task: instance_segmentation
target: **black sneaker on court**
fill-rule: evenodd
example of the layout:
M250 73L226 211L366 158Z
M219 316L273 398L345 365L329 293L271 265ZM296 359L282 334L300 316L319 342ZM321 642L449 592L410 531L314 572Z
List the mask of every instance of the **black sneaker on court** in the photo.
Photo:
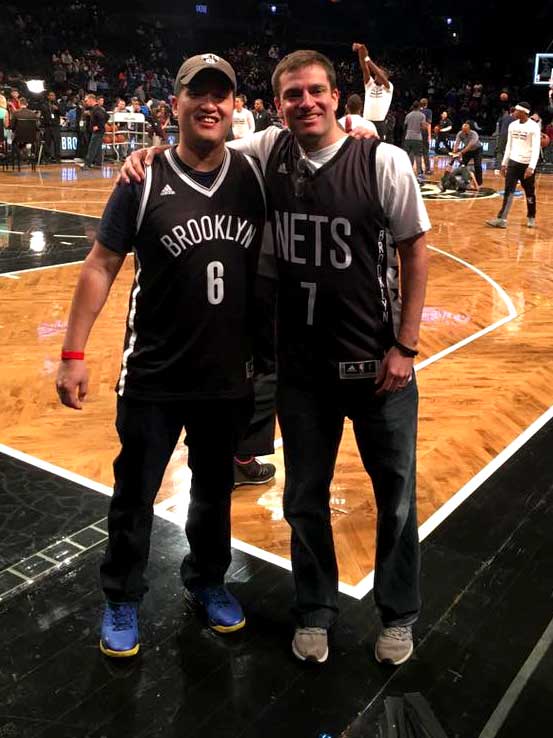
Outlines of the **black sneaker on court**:
M259 462L254 456L248 461L241 461L235 458L234 463L234 486L247 485L260 485L268 482L274 478L276 471L276 467L272 464Z

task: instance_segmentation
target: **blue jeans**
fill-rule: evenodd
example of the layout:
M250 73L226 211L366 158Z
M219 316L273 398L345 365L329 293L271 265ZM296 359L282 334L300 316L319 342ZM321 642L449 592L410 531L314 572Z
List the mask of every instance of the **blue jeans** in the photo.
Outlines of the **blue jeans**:
M101 151L103 140L103 133L99 132L93 132L90 139L86 156L85 161L86 166L92 166L96 160Z
M292 529L292 564L296 589L296 615L300 626L330 628L338 614L338 575L331 523L329 488L331 484L345 417L351 418L362 462L373 483L378 511L374 596L377 609L385 627L411 624L416 621L420 608L420 591L419 587L420 557L416 511L415 469L418 392L414 378L404 390L377 397L372 381L354 380L349 386L337 385L319 387L295 386L282 380L277 393L277 410L283 438L286 475L284 498L284 515Z

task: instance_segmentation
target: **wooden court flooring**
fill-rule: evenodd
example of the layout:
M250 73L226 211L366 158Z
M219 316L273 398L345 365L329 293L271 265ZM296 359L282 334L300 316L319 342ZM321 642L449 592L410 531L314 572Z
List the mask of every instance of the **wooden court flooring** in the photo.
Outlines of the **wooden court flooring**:
M484 222L499 210L500 198L463 201L427 201L433 228L429 235L430 275L422 327L417 377L420 391L420 416L418 450L418 504L420 525L429 519L553 405L553 221L553 176L537 175L537 229L526 228L524 197L515 199L507 230L490 229ZM91 380L86 408L80 413L60 406L53 385L72 293L81 267L76 264L0 276L0 340L4 347L0 391L0 443L108 487L112 484L112 461L119 448L114 428L115 393L133 265L128 258L86 348ZM370 484L358 457L351 426L347 421L331 492L331 504L341 583L352 587L365 580L373 568L376 512ZM70 164L38 171L0 174L0 202L99 217L111 189L117 171L108 167L101 172L83 172ZM271 459L278 467L275 481L262 487L241 487L233 494L233 536L244 544L283 559L289 559L289 529L282 517L281 497L284 477L281 447ZM168 468L156 503L159 514L184 524L189 480L185 449L180 443ZM504 181L488 172L484 184L500 189ZM504 505L516 490L505 489Z

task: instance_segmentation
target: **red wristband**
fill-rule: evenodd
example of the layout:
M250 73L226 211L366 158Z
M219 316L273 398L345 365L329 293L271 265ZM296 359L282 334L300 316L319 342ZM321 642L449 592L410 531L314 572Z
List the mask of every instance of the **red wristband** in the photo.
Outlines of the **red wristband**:
M85 356L84 352L78 351L70 351L62 350L61 355L61 360L84 360Z

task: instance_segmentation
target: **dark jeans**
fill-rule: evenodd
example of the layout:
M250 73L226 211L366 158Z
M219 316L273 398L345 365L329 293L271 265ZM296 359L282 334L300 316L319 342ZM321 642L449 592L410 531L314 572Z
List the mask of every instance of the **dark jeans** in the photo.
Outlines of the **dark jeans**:
M495 156L495 168L500 169L508 138L507 134L502 135L500 133L497 138L497 142Z
M60 159L60 126L46 126L44 129L44 142L47 153L50 159L56 160Z
M424 164L425 169L425 173L429 172L431 169L429 154L429 143L428 134L423 132L422 137L422 153Z
M481 155L482 151L481 147L476 149L472 149L466 153L462 153L462 164L466 167L472 159L474 163L474 172L476 181L478 185L483 185L482 161L482 157Z
M85 128L79 128L77 135L77 146L76 157L84 160L87 155L90 138L89 134Z
M524 174L528 165L511 160L509 160L507 166L504 195L502 206L497 218L507 218L512 202L514 192L519 181L525 193L527 206L527 217L536 217L535 172L529 177L525 179Z
M96 161L101 152L103 140L103 133L99 132L95 132L91 134L85 161L86 166L92 166Z
M338 613L338 573L331 524L329 493L345 417L351 418L358 448L363 464L373 483L378 512L374 594L375 602L384 626L412 624L417 618L420 607L419 579L420 559L416 511L415 468L418 392L414 378L405 390L379 397L374 394L374 384L360 380L349 386L300 387L280 381L277 396L278 415L283 437L286 474L284 497L284 514L292 529L292 561L296 590L296 615L301 626L331 627Z
M255 287L255 310L253 330L253 350L255 373L254 383L255 401L255 410L245 435L238 446L238 454L242 456L260 456L274 453L276 375L275 342L275 320L277 280L258 275Z
M144 574L148 562L154 503L165 470L183 427L186 431L186 443L189 449L188 462L192 475L186 532L191 551L182 562L181 575L185 586L221 584L231 560L230 533L230 502L234 481L233 455L252 413L252 396L237 400L213 400L152 403L118 397L116 426L121 443L121 450L114 463L115 486L108 517L109 542L101 569L101 583L107 598L113 601L139 601L148 589Z

